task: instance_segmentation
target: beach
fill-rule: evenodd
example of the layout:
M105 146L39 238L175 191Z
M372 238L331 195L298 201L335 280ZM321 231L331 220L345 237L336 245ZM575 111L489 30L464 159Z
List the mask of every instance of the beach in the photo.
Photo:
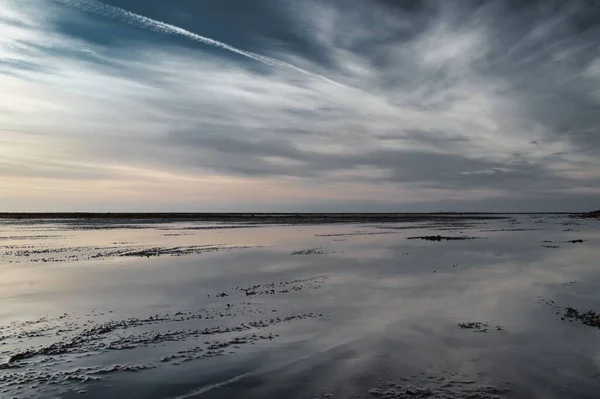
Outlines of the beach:
M0 219L0 396L22 398L355 398L595 398L600 387L600 317L599 273L600 235L598 220L563 214L319 215L238 215L234 217L169 215L146 217L136 215L7 217Z

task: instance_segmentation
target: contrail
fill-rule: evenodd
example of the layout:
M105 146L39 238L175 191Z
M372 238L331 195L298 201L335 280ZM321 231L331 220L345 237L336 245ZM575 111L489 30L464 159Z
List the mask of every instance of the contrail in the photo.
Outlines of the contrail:
M223 49L246 57L270 66L286 67L292 69L309 76L321 79L336 86L348 89L353 88L337 82L322 75L314 73L280 60L237 48L222 42L193 33L180 27L146 17L115 6L106 4L96 0L56 0L59 2L86 12L91 12L112 19L118 20L136 27L150 30L159 33L166 34L179 35L200 43Z

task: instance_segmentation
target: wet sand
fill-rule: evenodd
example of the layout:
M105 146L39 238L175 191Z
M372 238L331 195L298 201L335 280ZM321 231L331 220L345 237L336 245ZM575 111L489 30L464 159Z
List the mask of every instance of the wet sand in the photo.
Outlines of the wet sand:
M190 398L596 398L600 385L600 305L598 261L600 257L600 220L572 215L400 214L376 215L234 214L219 219L212 215L62 215L0 216L0 397L35 398L71 397Z

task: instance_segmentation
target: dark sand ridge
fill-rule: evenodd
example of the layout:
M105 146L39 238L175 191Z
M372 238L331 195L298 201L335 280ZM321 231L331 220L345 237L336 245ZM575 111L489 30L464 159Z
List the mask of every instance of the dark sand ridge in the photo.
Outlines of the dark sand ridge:
M42 220L84 222L88 221L121 222L125 221L148 222L195 221L216 222L242 222L262 224L299 224L350 223L408 222L423 221L490 220L507 218L504 214L484 213L0 213L0 219L27 220Z

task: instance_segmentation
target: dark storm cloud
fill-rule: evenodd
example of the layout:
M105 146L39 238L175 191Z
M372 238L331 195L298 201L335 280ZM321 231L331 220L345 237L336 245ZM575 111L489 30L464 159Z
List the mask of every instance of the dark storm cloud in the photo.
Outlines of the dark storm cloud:
M0 26L6 28L4 52L0 52L0 73L17 102L0 97L0 121L7 129L32 131L59 142L56 156L89 160L94 165L129 164L173 172L212 173L251 178L294 177L317 183L353 182L363 184L436 189L467 195L472 190L487 190L497 197L561 195L577 204L600 180L600 3L592 1L446 1L340 0L328 2L259 0L254 2L214 1L111 0L102 3L91 0L62 0L51 4L30 0L21 2L10 0ZM68 161L49 169L28 156L23 173L69 179L75 176ZM114 178L115 169L99 169L88 173ZM68 155L59 155L68 146Z

